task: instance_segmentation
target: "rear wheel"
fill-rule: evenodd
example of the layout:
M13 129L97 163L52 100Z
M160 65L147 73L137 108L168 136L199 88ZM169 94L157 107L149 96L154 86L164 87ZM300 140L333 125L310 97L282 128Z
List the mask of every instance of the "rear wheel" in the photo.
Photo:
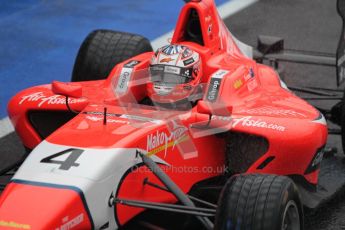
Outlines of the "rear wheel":
M72 77L73 82L82 81L99 80L107 78L114 66L123 61L140 54L152 51L151 45L148 39L138 35L128 33L111 31L109 30L95 30L88 35L82 44L79 50L74 66Z
M250 174L248 175L238 175L231 178L224 187L219 199L215 225L215 229L238 230L236 229L265 230L299 230L303 229L303 209L300 200L297 188L291 179L283 176L279 176L258 174Z

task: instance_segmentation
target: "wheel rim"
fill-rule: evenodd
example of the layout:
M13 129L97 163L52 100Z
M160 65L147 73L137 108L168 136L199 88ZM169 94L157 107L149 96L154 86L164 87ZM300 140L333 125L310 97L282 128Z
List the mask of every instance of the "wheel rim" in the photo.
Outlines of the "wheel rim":
M297 206L295 202L291 200L292 201L289 201L285 208L284 213L283 219L282 226L281 230L300 230L300 221L299 212Z

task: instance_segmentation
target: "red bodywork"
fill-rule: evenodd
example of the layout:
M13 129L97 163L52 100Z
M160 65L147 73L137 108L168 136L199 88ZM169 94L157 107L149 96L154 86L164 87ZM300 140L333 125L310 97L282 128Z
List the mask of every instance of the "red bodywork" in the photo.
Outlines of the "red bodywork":
M226 70L218 88L216 99L206 89L204 100L188 112L170 112L166 116L165 112L153 113L147 108L130 108L122 104L141 100L146 97L146 84L133 84L143 79L142 74L133 74L127 94L117 95L113 88L124 65L132 59L141 62L132 69L139 72L148 68L152 53L146 53L132 58L116 66L106 80L70 83L82 87L82 97L77 99L69 98L71 109L85 112L79 114L46 138L49 143L84 149L89 148L105 149L112 148L134 148L147 150L149 155L155 155L169 164L161 166L176 184L186 193L198 182L223 174L226 158L226 139L218 134L198 137L198 130L193 128L193 124L206 124L209 118L208 111L214 115L209 128L221 128L225 132L243 133L265 138L268 143L267 152L259 156L247 169L246 173L265 173L283 175L300 175L311 184L317 184L319 168L306 172L318 150L325 145L327 137L327 128L319 111L283 87L277 73L269 67L259 64L243 55L219 16L212 0L187 3L183 8L176 27L172 42L188 46L200 53L203 63L203 82L208 90L212 90L212 78L217 71ZM34 229L52 229L47 226L58 226L64 217L83 213L84 217L83 221L78 227L82 228L91 224L96 228L102 225L97 219L90 220L86 212L89 204L83 203L78 193L68 188L48 187L38 184L25 184L14 180L6 189L0 199L0 220L28 224ZM31 111L67 111L64 97L53 94L51 85L43 85L24 90L12 98L8 107L9 115L22 142L28 149L34 149L43 139L33 126L27 114ZM144 166L138 165L135 170L129 170L122 177L115 194L120 198L172 203L176 202L176 198L169 193L144 185L143 180L148 177L150 181L161 184L155 176ZM191 10L196 10L199 15L204 46L184 39L185 30ZM111 116L105 126L103 123L104 106L110 114L134 115L139 114L158 120L163 120L163 124L143 125L122 116L116 118L116 122L111 122ZM175 124L170 120L175 120L178 115L178 126L187 128L176 148L175 143L152 142L155 136L159 139L160 133L171 134ZM122 225L144 209L115 205L115 216L118 225ZM45 213L44 222L41 215L29 211L38 208ZM270 157L275 158L264 167L257 167ZM54 197L55 201L52 204L49 198ZM93 120L87 118L92 112ZM43 199L37 200L37 195Z

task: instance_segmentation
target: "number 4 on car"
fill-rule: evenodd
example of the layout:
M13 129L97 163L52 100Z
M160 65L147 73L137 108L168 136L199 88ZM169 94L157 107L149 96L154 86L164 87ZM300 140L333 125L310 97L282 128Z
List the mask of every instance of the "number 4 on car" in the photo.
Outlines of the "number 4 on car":
M69 149L52 155L41 160L42 164L43 163L57 164L60 165L59 169L64 170L68 170L72 167L78 167L79 165L80 164L76 163L77 160L83 152L83 150L77 149ZM55 160L53 159L63 155L65 155L68 154L68 156L64 161L60 160Z

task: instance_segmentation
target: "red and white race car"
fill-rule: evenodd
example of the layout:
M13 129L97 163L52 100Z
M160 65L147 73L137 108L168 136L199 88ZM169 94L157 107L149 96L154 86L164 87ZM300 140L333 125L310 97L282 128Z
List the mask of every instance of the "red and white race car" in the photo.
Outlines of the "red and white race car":
M325 117L318 110L291 92L281 80L277 72L272 68L254 61L244 49L242 44L233 37L219 16L213 0L194 0L186 3L182 10L170 45L164 47L189 47L180 61L187 67L191 62L189 51L198 53L201 62L198 70L199 82L194 85L184 81L183 87L176 88L153 84L152 73L152 59L162 52L154 53L148 40L138 35L102 30L93 31L83 43L76 60L71 83L56 82L27 89L14 96L8 106L9 116L29 154L2 193L0 199L0 229L114 229L126 226L150 211L159 210L150 220L163 218L163 213L181 213L199 221L197 225L209 229L303 229L303 206L316 207L321 201L318 189L318 178L328 133ZM154 92L160 92L158 97L165 96L195 98L182 108L172 102L170 107L151 102ZM157 61L168 65L177 51L165 52L166 57ZM162 70L174 74L187 69L176 65ZM145 223L151 222L146 215Z

